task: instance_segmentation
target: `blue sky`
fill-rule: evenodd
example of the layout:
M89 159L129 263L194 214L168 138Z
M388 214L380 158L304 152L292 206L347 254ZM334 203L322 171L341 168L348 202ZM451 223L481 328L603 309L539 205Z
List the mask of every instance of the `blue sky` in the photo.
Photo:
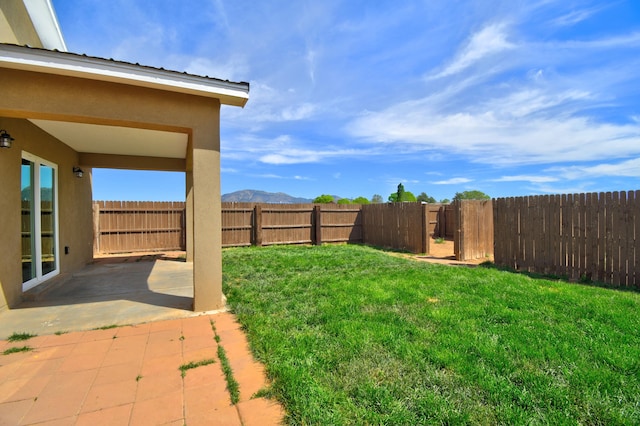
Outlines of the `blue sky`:
M325 193L351 198L379 194L386 198L401 183L414 194L425 192L439 200L466 190L480 190L494 197L640 189L640 2L633 0L486 0L324 1L164 0L52 0L70 51L237 81L251 82L250 100L245 108L223 107L221 122L222 193L252 188L310 198ZM152 173L94 170L94 199L184 200L184 176L180 173ZM153 193L147 181L153 181L159 192Z

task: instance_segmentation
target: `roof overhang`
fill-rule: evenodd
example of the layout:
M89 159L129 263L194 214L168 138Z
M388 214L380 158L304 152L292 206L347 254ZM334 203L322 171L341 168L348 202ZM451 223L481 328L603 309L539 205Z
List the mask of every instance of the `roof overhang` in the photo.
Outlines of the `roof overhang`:
M47 49L66 51L67 49L56 15L50 0L30 0L23 2L26 8L35 29L42 43L42 46Z
M249 97L249 83L241 82L239 83L161 69L123 62L70 53L31 48L27 47L7 44L0 44L0 67L67 76L124 84L167 91L219 99L221 103L227 105L244 107Z
M0 44L0 76L3 70L26 71L55 76L65 76L85 80L100 81L153 89L168 93L177 93L219 100L221 104L244 107L249 98L249 83L238 83L117 61L9 44ZM185 171L188 153L189 129L173 126L152 127L114 123L62 121L42 115L20 117L29 119L32 123L80 153L81 165L92 167L99 167ZM142 159L150 160L145 163Z

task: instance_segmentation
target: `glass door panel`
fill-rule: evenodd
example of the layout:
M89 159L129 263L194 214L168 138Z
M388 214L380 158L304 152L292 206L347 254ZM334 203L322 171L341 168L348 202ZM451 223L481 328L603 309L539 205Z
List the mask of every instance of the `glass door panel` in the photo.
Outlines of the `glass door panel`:
M36 277L36 269L34 261L35 252L34 225L34 194L33 190L34 178L34 163L26 159L22 159L21 174L21 229L22 251L22 282L24 283L33 279Z
M40 164L40 213L41 225L40 229L41 239L41 254L42 276L56 270L56 254L55 250L56 246L55 223L55 200L54 193L55 172L53 168L49 166Z
M57 190L57 166L44 160L23 151L21 171L21 227L22 253L21 257L23 281L22 290L26 291L59 273L58 255Z

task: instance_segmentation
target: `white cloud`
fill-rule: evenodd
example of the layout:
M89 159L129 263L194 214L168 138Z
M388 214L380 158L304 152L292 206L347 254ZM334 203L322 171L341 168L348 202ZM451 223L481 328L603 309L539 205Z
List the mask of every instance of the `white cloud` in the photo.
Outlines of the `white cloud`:
M605 7L596 7L598 8L584 9L574 10L568 13L563 15L556 18L551 21L552 25L559 26L571 26L586 20L603 9Z
M317 52L311 49L307 50L306 58L305 58L307 62L308 68L309 77L312 84L315 84L315 76L316 60Z
M637 48L640 44L640 32L633 32L625 35L614 36L590 40L573 40L555 43L552 44L559 48L569 48L592 49L602 49L625 48L623 49Z
M500 116L507 117L511 116L516 118L528 116L535 113L548 111L553 108L561 105L565 106L573 102L587 100L592 97L589 92L578 90L569 90L558 93L549 93L537 88L529 88L513 92L504 97L491 100L484 107L487 111L491 111Z
M223 0L213 0L214 13L211 14L211 18L223 27L225 31L229 31L230 27L228 21L227 13L226 13Z
M558 178L549 176L527 175L514 175L512 176L504 176L495 179L491 179L491 181L496 182L516 182L521 181L535 183L547 183L554 182L559 180Z
M174 68L179 71L183 70L191 74L202 76L207 76L220 79L236 81L238 76L245 75L248 70L248 66L244 57L232 55L224 61L214 60L204 57L173 57L169 60L174 64Z
M275 174L269 173L267 174L255 174L251 175L252 177L264 179L285 179L285 177Z
M489 164L536 164L599 160L603 158L622 158L640 154L640 125L636 123L607 123L571 113L592 102L590 93L578 90L567 91L554 94L537 90L525 89L488 100L481 104L471 104L463 109L457 109L447 112L449 99L440 97L438 93L418 100L401 102L381 111L364 114L349 125L351 135L376 143L415 152L441 152L462 155L474 162Z
M357 157L364 153L364 151L349 149L332 149L318 150L295 148L281 149L277 152L267 154L260 157L259 161L264 163L277 165L292 164L317 163L333 158Z
M309 177L299 175L291 176L284 176L276 174L271 173L268 173L264 174L252 174L251 176L256 178L263 179L277 179L288 180L309 181L315 180Z
M575 179L605 177L625 177L640 178L640 158L635 158L617 163L604 163L591 166L574 166L549 168L544 171L558 173L566 179Z
M292 107L288 107L282 110L280 114L281 119L285 121L296 121L306 119L312 117L313 113L316 111L316 107L314 105L307 103L302 104Z
M252 125L264 126L270 123L277 123L315 119L318 113L323 109L318 105L313 103L301 101L299 96L294 89L279 90L267 84L256 81L250 82L250 99L246 106L242 109L234 108L225 110L225 122L240 127L246 128L247 124ZM261 129L263 127L258 127L257 130Z
M506 25L503 23L489 25L471 36L465 47L461 50L451 63L440 72L427 78L434 79L452 75L460 72L486 57L492 55L514 48L516 46L507 40Z
M441 185L462 184L471 182L473 180L466 178L451 178L445 180L435 181L431 182L432 184Z
M398 183L407 184L419 184L420 182L419 180L415 180L403 178L389 178L385 181L389 184L394 184Z
M539 185L534 188L529 188L529 189L539 193L554 194L573 194L591 192L588 187L587 183L576 184L571 186L567 186L566 183L562 186L558 185L557 186L547 185Z

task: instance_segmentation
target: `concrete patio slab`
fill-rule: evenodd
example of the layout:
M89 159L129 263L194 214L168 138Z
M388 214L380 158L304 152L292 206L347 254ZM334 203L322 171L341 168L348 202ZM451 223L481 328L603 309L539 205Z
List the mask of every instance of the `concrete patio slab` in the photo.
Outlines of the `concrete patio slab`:
M73 330L87 330L112 325L136 324L166 319L187 317L193 315L193 264L184 262L174 254L159 253L152 255L121 256L97 259L94 263L73 274L59 276L25 294L25 301L16 308L0 312L0 339L14 332L28 332L41 335Z

